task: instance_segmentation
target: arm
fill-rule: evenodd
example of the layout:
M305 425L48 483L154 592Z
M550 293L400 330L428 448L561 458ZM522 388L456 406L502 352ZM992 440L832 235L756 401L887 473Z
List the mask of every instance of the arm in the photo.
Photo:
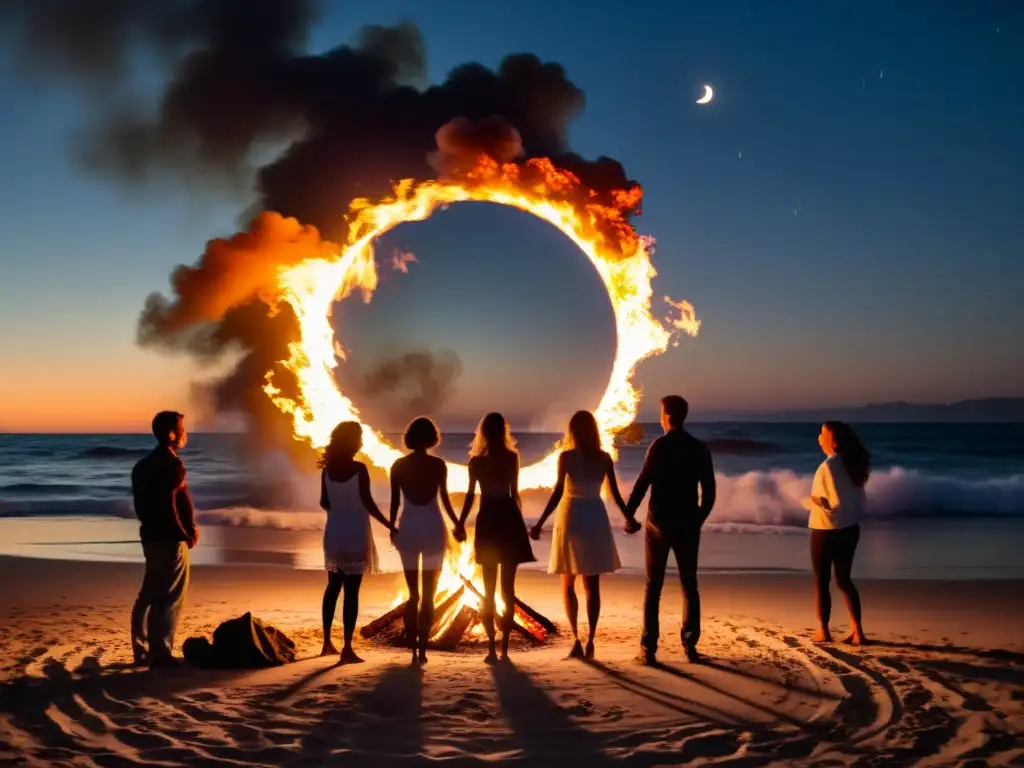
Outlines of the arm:
M460 517L458 521L458 525L463 526L468 518L474 502L477 483L474 460L471 460L468 465L469 483L462 510Z
M705 446L702 451L701 464L699 479L701 494L701 502L700 507L701 523L705 522L711 513L716 500L716 482L712 459L710 453Z
M614 500L628 522L632 516L628 513L626 505L622 497L618 486L614 468L614 463L610 455L606 454L607 463L606 470L606 479Z
M369 515L390 530L393 526L383 515L380 511L372 496L369 473L365 465L361 463L358 470L359 476L359 491L361 500Z
M330 510L330 502L326 484L326 469L323 469L321 476L321 485L320 506L323 510L328 511Z
M390 482L391 490L389 520L389 527L393 532L397 530L395 525L401 498L401 491L399 479L400 466L397 460L392 466L390 473Z
M184 464L178 461L175 488L172 492L174 499L172 506L177 517L178 526L188 538L190 547L194 547L198 542L199 534L195 519L194 508L187 482Z
M439 490L442 503L447 514L456 528L460 528L460 521L454 510L453 506L451 502L447 485L447 466L443 460L438 459L441 467L440 472Z
M825 461L816 470L812 483L811 496L805 500L803 506L809 510L815 507L820 507L826 511L830 511L826 476L830 474Z
M522 506L518 483L520 468L520 458L517 453L515 456L515 467L510 486L511 495L517 505L521 510Z
M656 463L656 455L658 440L654 440L649 447L640 473L635 482L626 507L626 517L634 517L643 499L646 495L650 487Z
M541 516L533 528L533 532L537 539L544 524L548 518L553 512L560 502L564 493L566 474L563 458L564 454L560 454L558 461L558 469L557 480L551 496Z

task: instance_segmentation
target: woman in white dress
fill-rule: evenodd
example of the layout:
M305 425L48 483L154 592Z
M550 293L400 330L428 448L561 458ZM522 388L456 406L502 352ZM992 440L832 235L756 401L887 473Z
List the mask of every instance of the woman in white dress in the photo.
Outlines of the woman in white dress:
M852 568L860 534L859 522L866 509L865 485L870 474L870 455L854 430L844 422L830 421L824 424L819 435L819 444L826 457L815 473L811 496L804 502L809 511L809 527L811 531L811 558L815 581L819 627L812 639L816 642L824 643L832 641L829 626L831 611L830 582L834 568L836 583L846 602L851 622L851 630L844 642L861 646L866 640L862 624L862 611L859 593L852 579Z
M628 531L639 525L629 518L617 484L612 457L602 449L598 425L593 415L586 411L578 411L570 420L563 450L558 459L558 476L552 495L542 515L530 532L535 540L539 539L544 523L557 507L558 512L554 526L549 572L562 575L562 587L567 616L574 636L574 644L569 654L571 658L593 658L595 635L601 608L600 593L600 574L616 571L620 564L601 490L604 483L608 482L613 498L626 520ZM582 576L587 605L588 635L585 649L581 644L578 631L578 601L575 590L576 576ZM567 500L561 503L567 490Z
M399 524L392 529L392 540L400 555L409 593L405 619L406 637L413 651L414 660L424 664L427 660L426 650L434 615L434 602L439 574L443 566L447 547L447 528L442 517L439 499L454 526L456 539L463 542L466 537L452 506L447 487L447 466L442 459L427 452L440 442L439 430L430 418L420 417L409 423L404 436L404 443L410 453L395 461L391 469L390 522L394 526L401 502L402 512Z
M323 542L325 566L328 576L328 583L323 596L322 610L324 643L321 655L339 654L331 639L331 629L339 596L344 590L343 615L344 646L340 654L340 663L357 663L361 661L352 649L352 639L357 621L359 592L363 574L377 572L377 556L370 525L371 516L390 529L391 525L380 512L372 497L367 467L354 459L362 446L362 425L352 421L339 423L332 432L330 441L318 463L322 469L320 505L327 513Z

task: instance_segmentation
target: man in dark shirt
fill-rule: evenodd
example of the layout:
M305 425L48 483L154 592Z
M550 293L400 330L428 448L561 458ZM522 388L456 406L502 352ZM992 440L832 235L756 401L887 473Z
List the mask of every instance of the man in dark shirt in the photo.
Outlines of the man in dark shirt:
M685 398L673 394L661 400L661 422L665 434L653 441L648 450L643 467L627 503L627 515L634 516L647 491L651 490L646 526L645 545L646 580L641 660L650 665L655 663L659 632L659 607L669 552L675 553L684 598L684 619L681 634L684 652L689 661L696 662L700 659L696 646L700 636L700 603L697 580L698 555L701 529L715 502L716 485L710 453L702 442L682 428L689 410Z
M187 437L183 414L165 411L157 414L152 423L152 430L159 444L136 464L132 472L132 487L135 510L140 522L140 535L145 561L145 576L132 612L131 631L133 654L137 664L147 663L151 667L173 666L178 662L172 655L174 637L189 582L189 551L199 540L191 498L187 487L185 468L176 451L186 445Z

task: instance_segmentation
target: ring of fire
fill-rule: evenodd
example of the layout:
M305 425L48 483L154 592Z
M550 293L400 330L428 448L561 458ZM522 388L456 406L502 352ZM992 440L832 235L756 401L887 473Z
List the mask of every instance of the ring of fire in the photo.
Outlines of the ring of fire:
M346 241L333 258L313 257L278 272L278 296L292 306L299 323L301 337L290 345L290 359L281 363L296 375L302 403L285 396L275 385L270 371L264 389L279 409L293 416L295 439L308 440L316 449L325 446L336 423L354 420L363 424L363 455L375 466L386 469L403 454L360 418L358 410L338 386L333 371L346 352L336 342L330 319L332 305L359 289L368 303L377 284L373 243L379 236L401 223L426 219L439 207L470 200L512 206L550 222L574 242L592 262L606 287L615 317L616 353L607 387L595 412L605 448L614 454L614 434L632 423L638 410L640 395L630 382L639 362L668 349L674 329L695 335L700 327L690 304L664 299L679 317L665 319L668 328L651 314L653 239L638 236L627 216L638 209L642 192L639 187L600 193L589 189L573 174L558 169L547 159L531 159L522 164L501 164L483 155L475 164L438 181L399 181L392 196L376 202L360 199L351 203ZM557 474L557 447L541 460L522 469L519 484L522 489L552 487ZM454 489L468 486L468 467L449 462L449 481Z

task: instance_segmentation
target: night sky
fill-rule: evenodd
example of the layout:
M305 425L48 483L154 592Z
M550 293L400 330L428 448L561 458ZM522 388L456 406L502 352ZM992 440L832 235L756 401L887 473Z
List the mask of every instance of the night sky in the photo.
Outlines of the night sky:
M1024 394L1024 357L1018 351L1024 317L1024 4L1015 2L720 2L708 3L518 2L380 0L374 4L328 3L310 41L317 53L350 40L361 26L412 20L424 34L433 82L466 60L496 66L505 54L526 51L561 64L586 94L586 110L570 129L572 149L587 157L612 155L646 191L639 231L657 238L655 293L692 301L704 326L699 336L642 365L635 380L648 394L640 415L651 416L661 393L683 393L695 410L812 407L891 400L934 401ZM156 407L188 408L189 382L202 372L193 361L140 349L134 343L136 319L148 292L167 289L172 267L196 261L210 237L231 235L252 198L244 191L159 184L128 188L86 174L69 150L89 100L57 82L29 77L8 62L0 70L0 328L0 429L133 429L145 424ZM344 305L338 316L341 342L351 349L354 367L415 348L454 352L464 369L441 416L455 417L498 408L544 427L576 408L596 406L611 364L614 340L611 312L598 277L582 254L549 225L517 211L467 203L392 232L378 246L382 258L398 247L417 255L407 275L382 269L378 298L368 307ZM705 82L716 89L711 105L695 105ZM145 72L156 92L160 71Z

